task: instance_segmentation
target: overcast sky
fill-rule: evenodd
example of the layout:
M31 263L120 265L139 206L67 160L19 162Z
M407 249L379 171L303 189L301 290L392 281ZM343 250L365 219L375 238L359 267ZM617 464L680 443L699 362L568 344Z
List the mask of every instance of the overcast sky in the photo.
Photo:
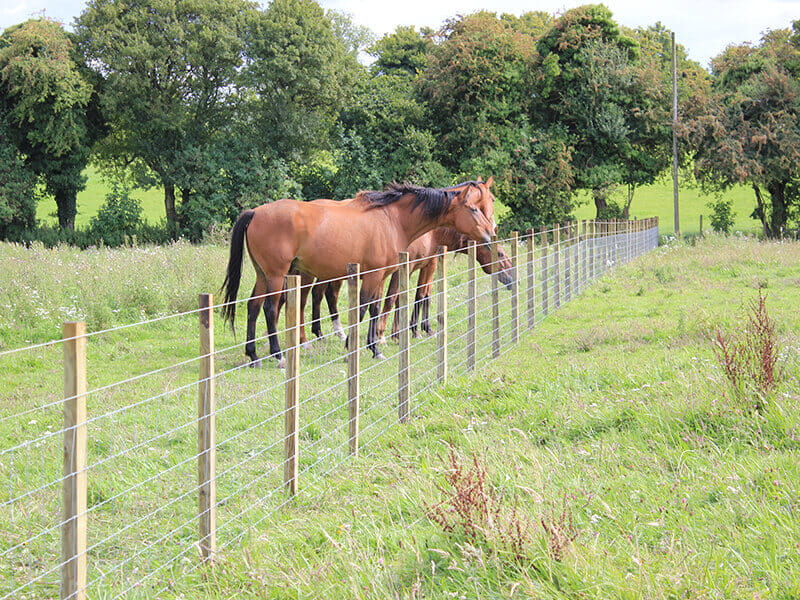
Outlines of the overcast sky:
M605 4L611 9L617 22L628 27L647 26L659 21L676 33L677 41L686 47L689 56L707 67L710 59L721 52L727 45L746 42L757 43L765 30L789 27L793 19L800 19L800 0L659 0L605 0ZM532 10L541 10L551 13L560 13L567 9L592 2L586 1L579 2L552 0L403 0L396 2L383 2L379 0L321 0L322 7L348 12L357 24L364 25L379 35L391 32L397 25L427 26L437 28L448 18L460 14L467 14L481 9L518 14ZM42 14L60 21L69 26L85 5L85 0L3 0L0 9L0 29Z

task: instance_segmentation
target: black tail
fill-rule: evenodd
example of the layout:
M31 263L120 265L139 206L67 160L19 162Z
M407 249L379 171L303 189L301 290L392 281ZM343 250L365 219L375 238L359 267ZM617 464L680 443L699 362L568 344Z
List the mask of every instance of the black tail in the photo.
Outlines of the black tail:
M222 308L223 321L228 321L233 331L236 306L237 295L240 284L246 229L256 213L252 210L245 210L240 215L233 227L231 234L231 243L226 275L220 292L224 292L225 302Z

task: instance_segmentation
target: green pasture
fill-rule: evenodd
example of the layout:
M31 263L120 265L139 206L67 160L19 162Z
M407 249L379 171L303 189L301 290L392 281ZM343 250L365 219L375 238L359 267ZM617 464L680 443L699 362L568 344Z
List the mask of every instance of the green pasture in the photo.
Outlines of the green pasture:
M674 210L672 182L664 178L653 184L636 189L630 215L640 218L659 216L662 234L667 234L674 231ZM710 210L706 204L715 197L702 194L699 189L683 185L679 193L679 210L682 234L699 234L701 214L704 219L703 229L710 231ZM89 167L86 172L88 179L87 188L78 195L78 213L75 224L84 228L103 203L110 185L95 168ZM727 192L723 195L732 199L735 216L734 231L752 233L760 231L759 221L749 218L755 206L753 192L742 185ZM135 190L130 194L141 201L145 220L153 225L161 222L165 217L162 189L156 187L148 190ZM55 201L51 199L40 201L37 211L37 218L44 223L57 224ZM595 217L594 205L587 193L579 196L580 203L573 215L578 219L590 219ZM621 204L624 200L625 190L621 189L611 196ZM498 198L498 217L503 214L502 198Z
M362 355L362 449L358 459L347 458L344 351L337 339L316 340L302 355L300 494L291 501L281 488L283 374L273 366L243 370L243 308L240 304L237 337L217 322L219 553L215 567L198 567L195 484L197 315L189 314L93 336L88 342L90 383L89 426L89 598L166 598L558 599L793 598L800 596L800 467L796 458L800 447L800 243L762 243L750 237L705 237L690 244L673 241L592 283L579 296L544 318L515 346L510 343L509 295L501 294L502 358L490 360L489 295L479 304L478 371L465 375L465 256L451 261L451 382L434 386L433 339L418 339L412 349L412 420L396 424L397 347L390 343L383 363ZM167 247L77 250L1 245L0 351L57 337L62 320L85 319L91 331L194 309L198 293L215 291L221 282L227 248L177 243ZM40 442L0 456L0 596L34 576L42 579L14 598L57 598L58 530L45 530L58 516L58 477L62 452L60 437L47 435L60 427L61 348L49 345L0 358L0 451L40 435ZM738 396L728 383L715 354L714 338L742 332L760 292L775 326L780 372L777 388L764 396ZM3 503L26 490L36 490L25 502ZM447 480L456 470L464 475L459 489ZM248 266L240 298L253 282ZM487 292L489 279L481 274L480 291Z
M89 166L85 172L87 179L86 188L77 195L77 206L76 227L85 229L89 224L91 217L95 215L103 204L107 193L111 190L111 185L96 168ZM163 190L157 187L148 190L136 189L131 191L131 197L139 200L142 204L144 221L154 225L165 219L165 214ZM37 207L37 219L43 223L53 225L58 224L56 202L51 196L40 201Z
M651 185L643 186L635 191L630 213L632 218L659 217L661 234L670 234L675 232L674 205L674 194L671 180L664 178ZM703 215L703 229L707 232L711 231L710 217L712 210L706 205L711 201L715 200L717 196L704 194L697 188L681 184L679 191L679 209L680 227L682 235L692 235L700 233L700 216ZM744 186L738 186L720 195L731 200L735 218L732 232L757 233L761 231L760 221L750 218L755 206L755 198L752 190ZM588 194L584 193L580 195L581 203L575 211L575 219L591 219L595 217L595 206ZM623 206L628 193L623 187L610 196Z

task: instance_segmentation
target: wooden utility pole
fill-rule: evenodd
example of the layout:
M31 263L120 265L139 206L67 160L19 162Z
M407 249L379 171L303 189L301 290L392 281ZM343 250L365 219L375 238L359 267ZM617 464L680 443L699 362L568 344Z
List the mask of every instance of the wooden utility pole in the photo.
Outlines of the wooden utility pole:
M673 188L674 210L674 228L676 237L680 237L679 207L678 168L678 148L677 141L678 107L677 76L677 58L675 37L675 33L671 31L672 71L673 88L672 92L673 108L672 128L673 148Z

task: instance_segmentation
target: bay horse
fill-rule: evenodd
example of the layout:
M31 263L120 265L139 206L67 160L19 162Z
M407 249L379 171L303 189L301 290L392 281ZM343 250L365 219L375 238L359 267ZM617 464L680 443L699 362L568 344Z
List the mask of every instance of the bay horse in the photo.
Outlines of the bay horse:
M478 205L488 203L493 205L491 176L487 182L470 181L445 189L392 184L385 191L361 191L351 202L331 203L304 202L284 199L243 211L232 228L230 253L223 287L224 293L223 318L233 326L245 244L256 272L256 281L248 305L245 352L254 367L260 364L255 347L256 318L263 308L267 324L270 354L278 360L280 367L284 364L277 334L277 313L285 276L293 269L321 280L345 277L347 263L359 263L361 267L361 319L368 309L371 314L366 344L376 358L382 358L376 343L377 318L383 283L386 277L396 270L398 253L405 250L416 238L437 227L451 226L480 243L489 242L495 227Z
M409 247L410 272L420 271L417 282L415 299L409 325L413 336L417 338L417 323L420 319L420 329L428 334L432 333L429 322L429 305L432 285L438 262L436 251L439 246L447 246L448 251L452 250L466 254L470 238L450 227L442 227L431 231L416 239ZM319 337L322 337L320 314L320 305L324 294L331 317L335 334L342 330L337 309L341 280L329 282L323 282L314 286L312 292L312 332ZM476 248L476 259L481 265L485 273L490 274L499 271L498 279L510 290L513 282L512 263L502 247L498 247L498 263L493 265L490 245L480 243ZM389 314L397 305L398 271L392 274L382 310L379 316L377 336L382 340ZM392 330L393 338L399 329L399 323L396 314Z

